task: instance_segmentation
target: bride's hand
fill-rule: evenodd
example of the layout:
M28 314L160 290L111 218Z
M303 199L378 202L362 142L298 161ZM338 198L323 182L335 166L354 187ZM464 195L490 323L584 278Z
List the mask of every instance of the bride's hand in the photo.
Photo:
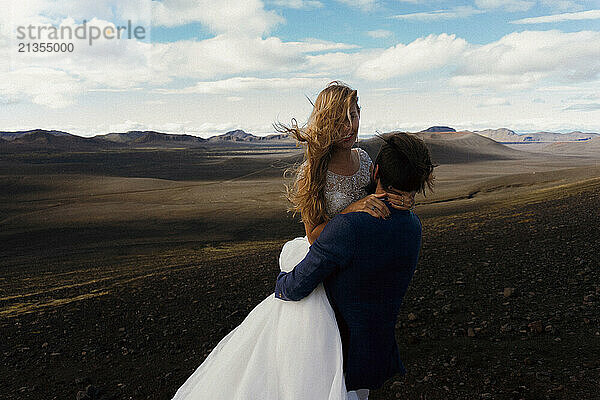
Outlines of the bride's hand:
M411 193L399 191L395 193L390 192L386 192L387 196L387 200L393 208L400 210L409 210L414 206L415 202L415 193Z
M385 193L380 194L371 194L351 204L347 207L341 213L343 214L353 212L366 212L373 216L377 218L386 218L390 215L390 211L386 204L381 200L389 196L389 194Z

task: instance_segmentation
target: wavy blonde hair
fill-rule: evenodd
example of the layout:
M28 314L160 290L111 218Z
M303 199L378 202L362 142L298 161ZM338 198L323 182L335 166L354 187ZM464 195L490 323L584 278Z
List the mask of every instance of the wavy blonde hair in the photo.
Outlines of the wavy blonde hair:
M328 221L325 206L325 188L328 166L335 144L341 140L345 129L351 125L350 109L354 103L358 107L358 92L340 81L333 81L324 89L320 92L313 104L313 108L307 123L304 127L299 127L296 120L292 119L290 127L277 122L274 126L277 131L290 134L304 147L304 163L298 167L291 170L296 176L293 186L286 186L288 199L292 204L289 210L295 213L300 212L303 222L315 226Z

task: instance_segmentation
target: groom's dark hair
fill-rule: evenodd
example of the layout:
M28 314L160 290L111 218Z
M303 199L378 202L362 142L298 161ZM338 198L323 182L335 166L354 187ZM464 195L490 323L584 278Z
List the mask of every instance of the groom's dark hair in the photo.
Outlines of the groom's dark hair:
M379 165L378 174L382 187L387 190L391 187L397 190L409 192L415 191L425 194L425 188L428 187L431 191L434 179L433 170L436 166L432 162L428 148L422 140L411 134L400 132L382 135L378 135L384 142L376 158L375 165Z

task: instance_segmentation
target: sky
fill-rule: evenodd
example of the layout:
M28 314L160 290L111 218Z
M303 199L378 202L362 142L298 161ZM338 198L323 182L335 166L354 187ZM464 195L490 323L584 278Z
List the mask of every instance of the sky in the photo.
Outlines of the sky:
M340 80L358 90L361 109L360 136L393 130L418 131L437 124L460 130L508 128L522 133L542 130L600 132L600 0L234 0L91 0L0 0L3 12L0 18L0 125L0 130L58 129L84 136L132 130L152 130L209 137L239 128L259 136L273 133L273 122L306 122L311 110L310 101L331 81ZM56 52L40 52L40 43L49 43ZM79 29L87 34L69 38L66 33ZM120 40L114 36L123 26Z

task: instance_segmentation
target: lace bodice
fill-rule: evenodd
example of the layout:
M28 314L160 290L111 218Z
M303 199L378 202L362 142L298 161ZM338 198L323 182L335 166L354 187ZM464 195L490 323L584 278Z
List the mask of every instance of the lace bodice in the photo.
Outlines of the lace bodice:
M370 181L370 167L372 162L368 154L365 150L358 148L360 163L358 171L353 175L349 176L339 175L328 170L325 191L326 212L330 218L339 213L352 203L364 197L368 194L366 188Z

